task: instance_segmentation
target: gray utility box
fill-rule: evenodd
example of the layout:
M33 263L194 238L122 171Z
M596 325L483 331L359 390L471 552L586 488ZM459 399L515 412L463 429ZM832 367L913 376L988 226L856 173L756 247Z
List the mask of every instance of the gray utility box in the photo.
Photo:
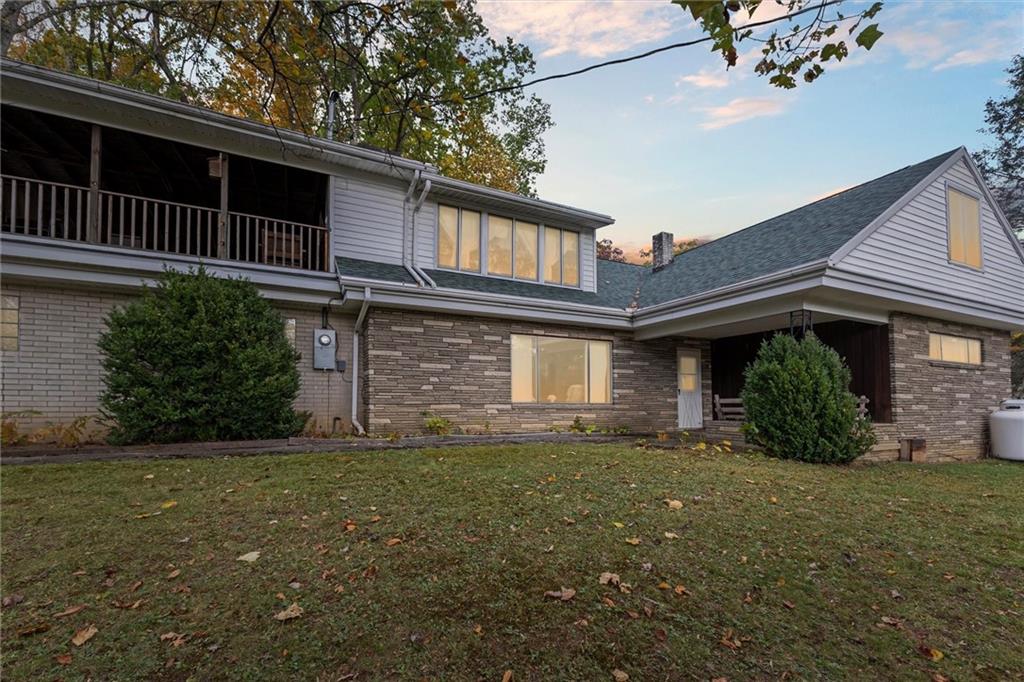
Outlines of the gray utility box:
M334 371L336 367L335 359L337 346L336 330L324 328L322 329L315 329L313 335L313 365L315 369Z

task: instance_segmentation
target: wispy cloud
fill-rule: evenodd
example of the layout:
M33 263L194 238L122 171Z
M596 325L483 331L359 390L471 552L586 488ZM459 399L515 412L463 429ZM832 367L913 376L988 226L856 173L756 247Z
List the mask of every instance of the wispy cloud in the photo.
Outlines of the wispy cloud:
M542 58L566 54L597 58L619 53L637 46L661 40L685 25L687 17L677 5L632 0L614 0L610 2L588 2L584 0L562 0L558 2L534 2L527 0L482 0L476 7L492 33L511 36L536 48Z
M734 125L744 121L762 117L779 115L786 109L786 103L783 99L772 97L743 97L736 98L721 106L701 107L696 110L705 113L705 118L700 124L701 129L714 130Z
M978 21L951 19L915 21L905 24L893 23L879 44L898 51L906 60L906 67L914 69L929 68L935 71L1007 60L1024 44L1024 21L1019 13L1016 17L985 20L980 16Z
M687 75L677 78L675 83L677 87L683 85L689 84L701 89L710 88L716 89L726 87L729 83L729 77L723 65L719 70L703 69L694 74Z

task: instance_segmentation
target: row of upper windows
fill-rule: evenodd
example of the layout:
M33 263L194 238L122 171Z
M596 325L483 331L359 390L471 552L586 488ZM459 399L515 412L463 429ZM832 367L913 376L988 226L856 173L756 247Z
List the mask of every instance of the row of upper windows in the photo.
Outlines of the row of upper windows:
M542 280L546 283L578 287L580 283L580 235L576 232L494 215L483 215L479 212L441 205L438 214L437 245L437 267L480 273L485 262L487 274L532 281Z

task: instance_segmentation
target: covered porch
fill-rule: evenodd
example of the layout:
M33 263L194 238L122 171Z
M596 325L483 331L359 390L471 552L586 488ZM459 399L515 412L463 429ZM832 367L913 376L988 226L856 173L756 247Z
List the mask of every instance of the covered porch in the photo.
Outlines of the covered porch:
M327 175L303 169L88 122L5 104L2 108L2 181L0 185L0 230L6 235L18 235L322 272L330 272L330 241L327 223Z

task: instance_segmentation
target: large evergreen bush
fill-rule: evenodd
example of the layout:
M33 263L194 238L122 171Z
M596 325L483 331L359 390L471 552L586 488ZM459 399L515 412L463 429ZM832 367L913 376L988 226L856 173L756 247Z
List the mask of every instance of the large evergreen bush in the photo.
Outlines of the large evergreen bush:
M103 356L105 390L101 397L101 410L111 425L110 441L118 443L169 442L275 438L293 435L301 429L305 419L291 407L299 389L298 355L288 342L281 317L247 280L216 278L202 268L188 273L167 271L155 287L146 287L139 299L111 311L98 344Z
M819 341L813 333L809 333L800 341L787 334L777 334L763 343L755 360L745 371L745 384L741 395L746 415L745 433L752 442L763 447L768 454L780 458L822 463L846 463L867 452L876 443L870 420L858 416L857 399L849 392L850 372L836 352Z

